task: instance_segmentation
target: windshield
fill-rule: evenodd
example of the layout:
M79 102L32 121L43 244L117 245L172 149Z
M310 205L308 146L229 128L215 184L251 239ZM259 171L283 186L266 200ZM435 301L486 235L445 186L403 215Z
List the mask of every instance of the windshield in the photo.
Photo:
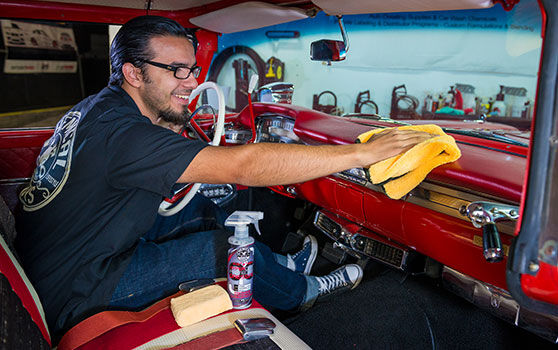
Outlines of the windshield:
M434 123L446 128L446 132L451 132L518 145L528 145L541 49L541 15L536 1L526 0L507 13L499 4L489 9L408 13L365 14L344 16L343 20L350 43L345 59L338 62L318 62L309 60L311 43L321 39L342 40L337 18L320 12L316 17L257 30L223 35L219 40L219 51L211 69L210 78L225 88L229 110L238 111L247 104L246 86L250 75L258 73L260 86L279 81L293 84L294 92L291 103L368 124L388 118L403 123L417 124Z

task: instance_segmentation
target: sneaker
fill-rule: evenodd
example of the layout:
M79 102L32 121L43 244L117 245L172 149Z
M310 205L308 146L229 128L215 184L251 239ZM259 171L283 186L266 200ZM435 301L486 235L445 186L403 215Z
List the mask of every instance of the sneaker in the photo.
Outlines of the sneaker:
M315 237L311 235L307 235L304 240L302 249L293 255L287 253L287 268L293 271L307 275L309 274L312 267L315 261L317 254L318 250L318 246L317 241Z
M315 277L319 284L319 289L316 301L323 301L328 297L344 291L354 289L361 282L363 275L363 270L358 264L348 264L337 269L327 275L320 277Z

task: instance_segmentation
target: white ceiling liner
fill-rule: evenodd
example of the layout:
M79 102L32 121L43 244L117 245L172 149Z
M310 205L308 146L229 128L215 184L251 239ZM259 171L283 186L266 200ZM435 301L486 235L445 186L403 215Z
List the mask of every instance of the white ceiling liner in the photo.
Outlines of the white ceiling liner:
M189 22L201 28L220 33L231 33L260 28L307 18L305 11L297 8L279 6L256 1L250 1L214 11L206 14L191 18Z
M40 0L43 1L56 2L93 5L135 9L146 9L147 0L121 0L117 1L113 0ZM205 5L221 0L151 0L151 10L169 10L171 11L187 9Z
M405 12L451 10L487 8L494 6L492 0L311 0L315 5L319 7L325 12L330 15L342 15L372 13Z

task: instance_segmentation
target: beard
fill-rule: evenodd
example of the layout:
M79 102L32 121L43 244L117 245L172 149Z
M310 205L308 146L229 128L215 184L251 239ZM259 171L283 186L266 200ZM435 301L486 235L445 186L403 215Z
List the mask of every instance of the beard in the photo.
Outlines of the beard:
M182 111L176 111L170 107L164 107L164 98L160 92L156 88L146 74L146 84L150 86L149 90L142 94L143 99L148 108L156 113L158 118L162 119L164 121L174 124L184 126L189 119L190 114L188 110L187 106L183 106Z
M187 122L189 119L189 113L186 107L185 107L183 112L178 112L174 111L169 108L164 110L158 110L158 117L167 122L178 125L184 126Z

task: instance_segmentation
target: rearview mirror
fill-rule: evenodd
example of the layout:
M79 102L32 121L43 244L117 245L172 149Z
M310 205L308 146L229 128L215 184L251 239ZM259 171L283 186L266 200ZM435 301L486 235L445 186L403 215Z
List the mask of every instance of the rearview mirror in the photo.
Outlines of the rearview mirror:
M311 60L318 61L325 61L329 63L329 64L333 61L341 61L345 59L349 46L349 42L347 34L344 27L343 20L341 16L337 16L340 29L342 35L343 41L331 40L324 39L317 41L311 43L310 52L310 56Z
M346 55L346 50L345 45L342 41L330 40L323 39L311 43L310 54L311 60L318 61L341 61L345 59Z

